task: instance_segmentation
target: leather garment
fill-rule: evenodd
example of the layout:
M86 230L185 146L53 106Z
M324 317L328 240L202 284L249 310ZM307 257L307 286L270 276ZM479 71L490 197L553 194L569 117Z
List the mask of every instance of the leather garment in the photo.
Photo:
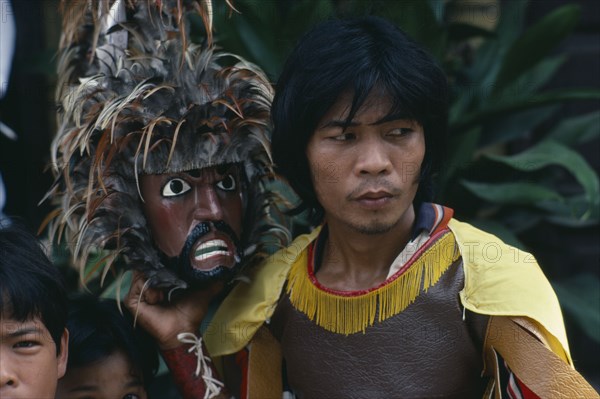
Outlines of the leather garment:
M467 311L465 322L458 294L464 284L463 262L459 259L443 274L438 282L426 292L421 292L414 302L400 313L382 322L368 327L365 334L361 332L347 336L330 332L318 326L294 308L286 294L282 295L270 323L271 332L281 343L284 360L286 364L288 383L298 398L332 399L337 398L482 398L488 379L480 376L483 368L482 348L488 316L478 315Z

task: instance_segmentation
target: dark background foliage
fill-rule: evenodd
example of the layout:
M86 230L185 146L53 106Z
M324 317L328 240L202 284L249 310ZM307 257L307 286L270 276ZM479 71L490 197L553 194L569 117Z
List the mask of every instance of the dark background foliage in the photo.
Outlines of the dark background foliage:
M576 367L598 387L600 383L600 228L600 193L598 175L600 168L600 3L594 1L450 0L234 0L238 13L231 13L222 1L214 1L216 38L224 49L244 56L264 68L275 82L282 64L298 37L315 22L333 16L376 14L391 19L431 51L444 67L453 91L447 164L438 182L439 201L454 208L458 217L486 229L518 247L533 252L557 292L562 305ZM12 2L18 31L16 50L10 82L0 82L9 90L0 103L0 120L18 133L16 142L0 135L0 168L7 190L6 214L20 216L35 231L49 211L48 204L37 205L52 181L48 172L49 144L55 128L54 73L60 22L57 0L21 0ZM68 262L65 253L55 255L57 261ZM200 20L192 27L201 32Z

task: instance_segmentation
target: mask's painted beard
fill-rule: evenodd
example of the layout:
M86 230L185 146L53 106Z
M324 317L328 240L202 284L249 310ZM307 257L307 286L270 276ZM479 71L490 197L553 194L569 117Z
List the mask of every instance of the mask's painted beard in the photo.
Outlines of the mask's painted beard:
M180 254L176 257L167 257L161 253L162 260L165 265L176 272L190 287L197 288L204 288L217 281L223 281L228 282L235 276L241 267L242 263L242 252L240 244L240 239L229 225L222 221L214 222L199 222L188 236ZM220 231L225 234L230 238L234 245L234 253L235 263L232 267L228 267L221 265L209 270L199 270L194 268L190 262L190 254L196 242L211 231L211 225L214 230Z

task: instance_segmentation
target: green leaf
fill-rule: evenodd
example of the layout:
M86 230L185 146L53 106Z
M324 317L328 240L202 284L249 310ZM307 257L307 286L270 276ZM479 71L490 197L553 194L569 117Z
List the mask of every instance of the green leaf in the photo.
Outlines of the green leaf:
M552 140L546 140L523 152L516 155L509 156L487 155L489 159L500 162L518 170L525 171L535 171L550 166L555 165L563 167L571 173L583 188L585 193L585 198L588 204L587 209L580 217L584 221L591 216L593 207L598 207L600 204L600 184L598 180L598 176L582 156L573 150L559 143Z
M566 57L562 56L558 56L543 60L533 67L524 73L512 83L490 97L490 102L510 102L520 98L524 98L536 92L548 82L554 75L559 68L564 64ZM494 86L490 92L496 91Z
M600 223L600 207L596 206L589 207L589 201L585 195L577 195L565 199L565 201L559 202L552 201L540 203L538 207L552 213L544 218L552 223L573 228L589 227ZM587 216L583 219L581 215Z
M451 177L455 175L457 171L468 167L476 150L480 135L481 129L477 128L466 132L467 133L456 135L448 144L447 159L444 168L441 172L440 185L440 192L443 193L446 191L446 187Z
M123 274L122 279L118 279L114 280L105 288L103 290L100 296L103 298L107 298L114 299L122 301L125 297L129 290L131 284L132 276L132 271L128 271Z
M273 76L277 71L280 64L277 54L273 52L266 41L261 39L258 32L255 29L246 19L240 19L238 25L241 39L250 53L253 60L260 60L261 65L270 76Z
M498 37L507 42L512 43L520 36L525 23L525 17L527 13L528 0L512 0L494 6L498 11L491 10L486 14L488 18L497 18L499 13L499 19L498 26L496 30Z
M600 343L600 312L598 312L598 305L600 302L600 281L597 275L589 273L581 273L563 282L553 282L552 285L559 299L562 308L568 313L581 328L587 336L595 341Z
M504 118L495 119L484 125L483 132L480 143L481 146L488 146L494 144L504 143L514 139L527 137L533 129L554 114L558 110L559 106L546 106L548 107L536 108L508 115Z
M471 78L472 85L480 87L491 87L496 79L501 63L498 61L504 59L506 53L514 41L521 32L526 12L527 0L510 0L502 3L502 7L498 6L497 10L500 15L495 39L486 40L476 52L475 62L468 72Z
M440 25L444 23L444 19L446 4L446 0L428 0L428 3L436 20Z
M425 47L438 59L442 59L444 55L447 31L443 29L437 20L434 12L427 2L419 0L405 0L403 1L387 1L386 14L382 16L390 20L402 29L416 41Z
M600 99L600 90L594 89L564 89L538 94L512 102L508 101L487 106L486 108L471 113L458 120L451 122L450 127L451 132L459 132L470 128L474 125L497 118L503 117L511 113L552 104L578 100L596 100Z
M484 37L488 38L496 36L494 32L473 25L462 23L452 23L447 26L448 32L448 38L453 41L463 41L471 38L478 37Z
M564 201L561 195L553 190L538 184L525 182L505 183L479 183L464 180L460 183L476 196L492 203L505 205L508 204L529 205L534 206L541 201L547 201L551 200Z
M546 16L523 34L519 39L517 39L504 58L503 62L495 82L495 87L499 91L519 77L523 73L543 59L559 42L572 32L578 22L580 14L580 7L576 5L566 5L557 9Z
M593 111L587 114L562 120L559 124L548 133L547 137L555 140L569 146L582 144L596 138L600 135L600 111Z

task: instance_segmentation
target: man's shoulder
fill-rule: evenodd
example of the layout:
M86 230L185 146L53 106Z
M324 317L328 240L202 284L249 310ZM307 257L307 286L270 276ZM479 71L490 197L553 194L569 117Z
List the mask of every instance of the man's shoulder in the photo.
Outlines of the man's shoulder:
M469 224L452 219L448 225L454 236L461 255L465 277L465 284L459 296L464 307L476 313L497 316L526 317L537 322L556 340L560 343L569 359L569 351L562 316L556 295L533 255L523 250L507 244L494 235L477 228Z
M308 245L316 239L321 229L320 225L309 233L300 235L293 240L288 246L279 250L268 257L255 268L254 276L266 268L275 267L287 267L294 263L308 247Z
M453 218L449 221L448 226L454 235L464 261L467 266L472 267L488 267L492 268L513 266L517 264L525 264L537 266L537 262L532 254L524 250L508 244L495 235L480 229L468 223L459 221Z
M225 336L217 334L205 334L205 342L211 355L218 356L234 353L238 351L246 345L260 326L272 316L288 276L289 270L294 263L302 260L308 246L318 235L320 227L310 233L298 236L289 246L276 252L251 269L247 276L238 283L221 303L209 325L206 331L217 331L224 332Z

